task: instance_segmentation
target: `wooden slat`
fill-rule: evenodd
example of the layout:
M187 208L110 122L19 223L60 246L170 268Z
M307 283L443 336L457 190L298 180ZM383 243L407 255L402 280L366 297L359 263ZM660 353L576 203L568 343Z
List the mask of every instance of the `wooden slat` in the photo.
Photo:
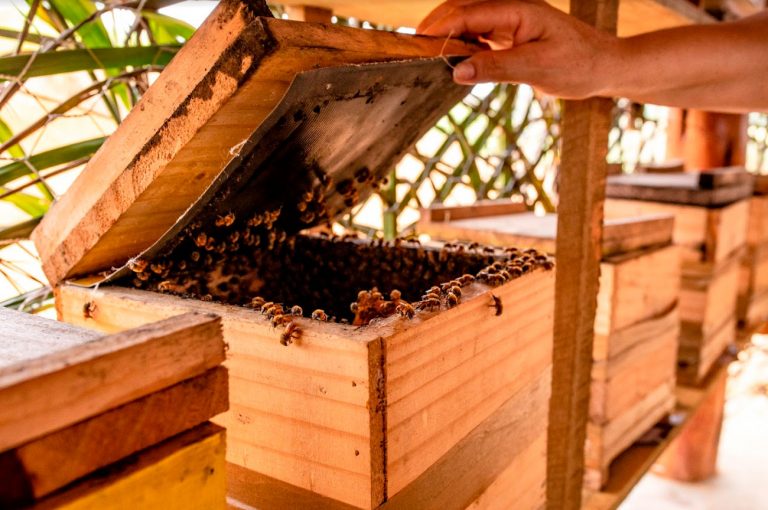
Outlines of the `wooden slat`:
M483 201L479 201L471 205L463 206L447 206L440 204L421 210L421 216L430 222L443 222L452 221L470 218L476 218L512 214L525 212L527 208L525 204L521 202L513 202L506 200L487 200Z
M701 183L703 174L692 172L672 174L660 174L638 173L630 175L611 176L608 180L606 193L609 198L642 200L687 205L693 205L711 207L723 206L743 199L752 195L753 183L749 175L742 169L740 175L734 176L726 174L721 178L716 176L709 179L703 179L706 186ZM719 185L724 182L729 185Z
M563 145L560 172L560 197L558 209L558 234L556 248L558 269L556 278L553 372L553 384L548 435L547 507L551 509L576 509L580 508L584 468L584 449L590 389L593 335L599 281L599 266L602 248L603 204L605 191L607 142L612 108L612 100L594 98L583 101L566 101L563 122ZM597 3L575 2L570 3L572 14L601 30L615 34L619 1L613 0Z
M440 209L431 208L422 211L422 217L418 225L418 231L445 240L471 241L500 246L532 247L550 253L554 253L557 224L557 214L538 215L534 213L512 213L504 212L494 213L492 209L478 212L470 207L452 207L449 216L445 217ZM671 242L674 223L672 215L656 215L649 214L632 217L628 216L605 219L603 230L602 253L605 257L653 246L662 246Z
M16 505L38 499L89 473L194 427L227 410L228 406L227 370L220 367L109 411L0 454L0 478L17 482L0 484L0 505Z
M58 201L33 235L48 279L55 284L65 278L119 267L164 236L208 187L231 160L239 161L246 139L265 134L255 131L280 102L293 79L303 71L354 64L468 54L474 48L464 42L345 27L254 17L248 1L224 0L173 60L114 134L94 156L68 193ZM392 147L403 150L445 110L463 95L465 89L454 84L446 66L440 60L441 80L426 80L427 87L411 86L411 94L386 101L369 101L370 115L358 115L353 129L349 122L327 135L344 140L354 134L359 144L344 146L352 163L360 153L376 161L363 163L376 172L388 168L387 159L393 157ZM375 137L387 150L367 151ZM384 143L376 132L385 128L389 136ZM397 73L380 74L381 79L397 79ZM366 130L359 124L367 119L371 122ZM332 115L332 107L317 116ZM303 170L292 164L287 166L298 172ZM405 115L412 110L422 114ZM423 101L433 105L426 109ZM391 123L381 121L391 117Z
M676 334L679 334L679 315L677 306L663 312L657 316L615 332L609 336L595 335L593 354L595 362L601 362L619 355L639 342L643 342L663 334L671 328L676 330Z
M0 370L0 450L5 450L149 394L201 373L224 362L224 348L218 316L188 314L53 352L46 355L4 366Z
M68 510L118 510L127 509L158 510L222 510L226 507L225 444L225 431L221 428L208 423L166 441L81 482L30 507L35 510L44 510L64 508Z
M650 31L695 23L705 23L715 21L707 13L685 0L624 0L620 3L618 18L618 33L622 36L629 36ZM312 4L331 9L340 16L353 17L363 20L391 25L396 27L401 26L415 27L431 10L439 4L441 0L378 0L374 2L362 2L354 0L313 0ZM549 0L549 3L561 10L568 11L568 0ZM287 4L306 4L306 0L286 0Z

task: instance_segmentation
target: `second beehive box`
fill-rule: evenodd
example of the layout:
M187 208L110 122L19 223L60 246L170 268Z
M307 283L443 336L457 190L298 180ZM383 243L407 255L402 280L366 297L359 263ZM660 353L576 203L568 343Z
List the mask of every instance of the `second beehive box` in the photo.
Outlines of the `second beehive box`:
M603 254L595 326L591 391L586 450L587 486L595 490L606 482L611 461L669 412L674 406L675 371L679 322L677 306L680 280L679 250L671 245L673 220L670 215L608 219L604 227ZM442 207L424 211L419 227L423 231L441 238L535 247L554 254L557 215L540 216L522 211L521 205L506 203L487 203L465 208Z

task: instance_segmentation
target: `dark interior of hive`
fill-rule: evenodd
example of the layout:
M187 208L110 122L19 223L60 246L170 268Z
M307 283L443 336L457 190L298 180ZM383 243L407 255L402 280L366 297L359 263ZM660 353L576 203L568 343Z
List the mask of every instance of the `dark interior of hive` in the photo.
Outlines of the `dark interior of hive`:
M238 305L249 305L256 296L288 307L298 305L306 317L319 308L336 321L355 321L354 305L361 290L379 289L387 306L380 307L386 314L395 311L389 293L397 289L406 303L423 303L428 289L466 275L487 277L487 283L497 284L551 262L538 254L460 246L437 249L422 247L412 241L387 243L298 234L304 229L326 225L372 193L411 145L465 94L467 90L452 83L450 71L442 60L428 60L323 69L298 75L280 105L237 150L238 154L173 231L132 264L118 281L139 288ZM440 306L451 306L453 298L442 292L438 296ZM365 323L377 314L362 319L358 310L357 323Z

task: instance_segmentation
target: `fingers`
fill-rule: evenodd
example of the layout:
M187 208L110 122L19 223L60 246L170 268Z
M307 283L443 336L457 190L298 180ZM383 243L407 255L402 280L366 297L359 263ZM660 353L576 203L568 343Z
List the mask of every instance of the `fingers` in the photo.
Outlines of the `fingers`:
M425 35L438 36L471 36L475 37L489 34L495 31L514 32L519 22L519 2L515 1L478 0L476 1L459 3L459 0L451 4L443 4L445 8L434 16L428 26L424 27L421 33Z
M454 80L458 83L467 85L488 82L529 82L532 75L529 55L531 55L530 44L525 46L513 49L500 51L484 51L476 53L470 58L459 63L454 69L453 74Z

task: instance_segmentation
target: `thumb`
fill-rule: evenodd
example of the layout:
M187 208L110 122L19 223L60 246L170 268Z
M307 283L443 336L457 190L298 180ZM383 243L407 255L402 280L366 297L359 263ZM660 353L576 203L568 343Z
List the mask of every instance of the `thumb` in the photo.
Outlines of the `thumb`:
M462 84L473 84L487 82L503 82L520 81L521 64L524 57L519 54L521 50L513 48L506 50L491 50L478 52L455 66L453 73L453 77L456 82Z

